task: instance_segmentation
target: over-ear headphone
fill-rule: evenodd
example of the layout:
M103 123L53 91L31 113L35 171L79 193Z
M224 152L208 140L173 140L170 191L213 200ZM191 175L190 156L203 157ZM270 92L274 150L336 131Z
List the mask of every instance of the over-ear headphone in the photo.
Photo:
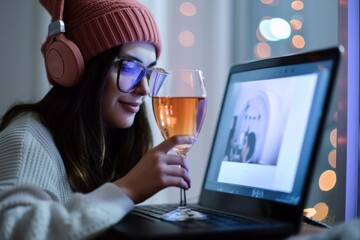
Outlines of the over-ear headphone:
M61 20L62 16L63 6L64 2L61 0L61 6L59 6L59 20L54 20L58 16L53 16L53 22L49 25L49 29L48 38L47 48L45 52L45 63L47 74L50 79L50 82L55 82L60 85L66 87L75 86L80 80L84 71L84 61L81 53L78 47L71 40L67 39L63 33L65 32L65 23Z

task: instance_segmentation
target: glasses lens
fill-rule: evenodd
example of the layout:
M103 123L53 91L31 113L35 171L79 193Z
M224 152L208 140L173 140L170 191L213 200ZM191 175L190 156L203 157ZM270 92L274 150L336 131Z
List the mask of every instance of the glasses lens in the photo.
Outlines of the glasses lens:
M143 76L144 70L143 66L142 66L134 61L126 60L121 60L120 63L117 82L118 82L118 87L120 91L127 92L131 92L138 86L141 81Z

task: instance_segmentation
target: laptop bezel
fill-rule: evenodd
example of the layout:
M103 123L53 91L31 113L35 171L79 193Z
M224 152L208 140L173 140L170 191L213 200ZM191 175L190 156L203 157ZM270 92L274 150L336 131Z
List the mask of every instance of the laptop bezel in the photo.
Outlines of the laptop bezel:
M305 178L304 186L301 191L301 197L298 204L293 205L259 198L255 198L230 194L229 193L212 191L205 188L205 182L209 173L210 161L208 162L206 173L204 177L202 189L199 200L199 205L209 208L218 209L222 211L234 213L243 214L250 216L268 217L279 220L293 223L298 227L302 219L303 209L309 191L308 190L312 180L313 171L318 154L318 150L321 140L320 138L327 115L332 94L336 84L337 74L339 67L342 49L341 45L329 48L294 54L279 57L248 62L232 66L229 73L225 90L228 88L232 74L246 71L279 66L287 66L297 64L329 60L333 62L330 75L329 83L327 87L329 88L326 92L322 115L319 124L320 128L315 137L315 142L317 145L312 148L310 165ZM220 111L222 113L224 106L225 94L224 94ZM214 148L215 136L213 139L210 157ZM218 130L218 124L215 131L215 135ZM220 114L219 113L218 122L219 124Z

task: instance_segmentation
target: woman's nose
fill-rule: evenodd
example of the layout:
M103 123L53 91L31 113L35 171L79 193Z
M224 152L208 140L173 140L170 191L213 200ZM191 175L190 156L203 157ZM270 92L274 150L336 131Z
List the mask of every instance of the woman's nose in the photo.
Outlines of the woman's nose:
M148 78L147 74L146 76L145 74L141 81L139 85L134 91L136 93L142 95L148 95L150 91L149 83Z

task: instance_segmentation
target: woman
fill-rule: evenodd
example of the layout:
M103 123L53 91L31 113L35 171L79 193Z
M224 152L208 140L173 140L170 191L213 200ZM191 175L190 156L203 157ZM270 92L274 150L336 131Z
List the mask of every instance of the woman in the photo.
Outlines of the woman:
M105 231L128 213L136 203L140 203L168 185L187 189L191 186L186 160L166 153L176 145L195 142L190 136L176 136L152 148L151 133L143 102L149 91L147 79L161 52L161 44L157 28L150 12L145 6L134 0L69 0L65 1L41 0L42 5L49 11L55 23L60 19L66 23L66 32L60 27L55 36L50 34L42 47L49 81L54 85L45 97L37 103L15 105L2 117L0 125L0 239L79 239L95 237ZM52 49L54 42L60 41L64 36L78 48L80 58L79 67L72 82L56 78L60 70L66 72L68 58L61 55L60 67L53 63L61 49Z

